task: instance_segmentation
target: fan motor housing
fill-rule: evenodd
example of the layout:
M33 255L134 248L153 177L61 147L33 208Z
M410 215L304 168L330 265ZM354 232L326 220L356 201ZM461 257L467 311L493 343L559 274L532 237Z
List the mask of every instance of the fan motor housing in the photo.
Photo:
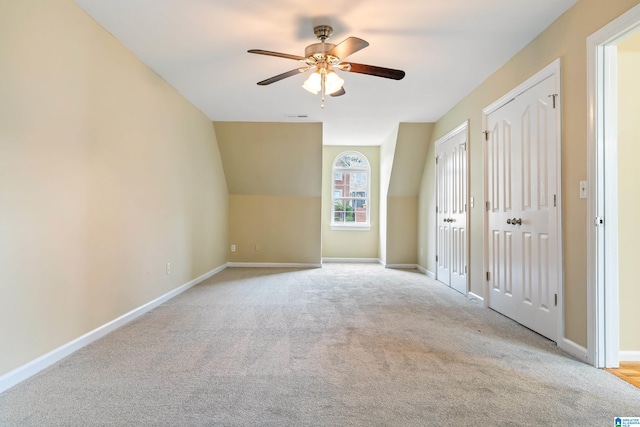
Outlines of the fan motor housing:
M328 25L321 25L314 27L314 33L318 39L323 40L324 40L330 37L333 31L332 27Z
M309 58L308 57L317 55L321 55L321 56L325 54L325 52L329 51L335 47L335 45L330 43L316 43L310 45L305 48L305 57Z

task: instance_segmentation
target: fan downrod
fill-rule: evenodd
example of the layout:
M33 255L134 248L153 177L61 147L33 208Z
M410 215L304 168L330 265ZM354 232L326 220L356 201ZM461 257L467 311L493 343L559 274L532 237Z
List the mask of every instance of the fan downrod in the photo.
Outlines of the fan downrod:
M314 33L319 40L323 41L330 37L333 31L332 27L327 25L320 25L315 27L314 28Z

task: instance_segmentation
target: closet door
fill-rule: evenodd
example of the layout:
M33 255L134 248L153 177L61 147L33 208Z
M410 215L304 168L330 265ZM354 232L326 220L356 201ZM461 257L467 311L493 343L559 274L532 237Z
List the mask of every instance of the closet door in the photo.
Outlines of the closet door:
M465 126L464 128L436 142L437 219L437 279L447 285L464 294L467 294L467 243L468 239L467 224L467 134Z
M489 306L554 341L557 334L557 311L556 302L558 285L556 275L558 259L557 246L557 225L555 221L555 199L557 178L555 174L557 122L551 94L555 94L555 79L547 78L487 116L488 131L486 172L487 176L488 228L487 249L490 287Z

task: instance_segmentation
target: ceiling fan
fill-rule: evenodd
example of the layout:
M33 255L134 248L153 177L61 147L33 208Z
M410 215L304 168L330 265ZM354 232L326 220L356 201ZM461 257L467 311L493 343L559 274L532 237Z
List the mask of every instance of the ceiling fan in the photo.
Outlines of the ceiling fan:
M327 94L334 97L343 95L346 93L343 87L344 82L334 70L364 74L397 80L401 80L405 75L405 71L344 61L346 57L368 46L368 42L356 37L349 37L336 45L325 42L333 32L332 27L327 25L314 26L314 33L321 42L312 44L306 47L304 57L296 55L256 49L252 49L247 52L251 53L279 57L304 62L305 65L256 83L260 85L268 85L284 79L311 70L315 70L304 83L303 88L314 94L321 93L322 97L321 107L324 108L324 96Z

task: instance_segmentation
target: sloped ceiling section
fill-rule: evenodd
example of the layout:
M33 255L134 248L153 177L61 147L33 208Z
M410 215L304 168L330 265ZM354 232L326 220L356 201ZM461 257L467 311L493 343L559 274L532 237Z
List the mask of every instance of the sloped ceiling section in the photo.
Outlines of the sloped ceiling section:
M217 137L228 188L229 195L251 195L305 197L321 197L322 181L322 123L266 123L244 122L214 122L215 131Z
M427 153L434 125L433 123L402 123L399 125L388 192L388 197L397 197L418 196L420 185Z

